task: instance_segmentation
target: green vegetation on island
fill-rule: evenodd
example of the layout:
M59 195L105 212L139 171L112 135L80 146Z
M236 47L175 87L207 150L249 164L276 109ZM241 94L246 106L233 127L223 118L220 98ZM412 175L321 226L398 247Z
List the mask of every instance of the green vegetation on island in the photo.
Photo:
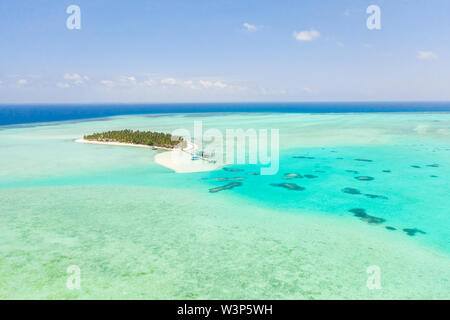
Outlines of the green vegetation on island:
M182 142L183 142L183 138L181 137L172 136L171 134L158 132L144 131L136 131L125 129L127 130L109 131L100 133L96 133L89 135L84 136L84 139L90 141L109 142L128 143L132 144L153 146L155 147L172 148Z

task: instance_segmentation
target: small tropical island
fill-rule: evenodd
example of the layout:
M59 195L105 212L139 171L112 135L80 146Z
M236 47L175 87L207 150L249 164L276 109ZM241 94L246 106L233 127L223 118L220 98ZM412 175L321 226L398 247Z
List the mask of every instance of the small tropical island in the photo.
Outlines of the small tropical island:
M94 133L90 135L85 135L80 142L108 144L120 144L141 146L150 147L156 149L172 149L180 144L184 145L185 143L182 137L174 136L168 133L145 131L135 131L126 129L124 130L110 131L98 133Z
M193 143L181 137L166 133L147 131L135 131L126 129L124 130L110 131L98 133L94 133L75 140L76 143L135 147L165 150L170 152L155 153L154 157L154 161L163 166L173 170L178 173L184 173L208 171L219 169L222 166L213 159L206 153L201 150L199 151L197 146Z

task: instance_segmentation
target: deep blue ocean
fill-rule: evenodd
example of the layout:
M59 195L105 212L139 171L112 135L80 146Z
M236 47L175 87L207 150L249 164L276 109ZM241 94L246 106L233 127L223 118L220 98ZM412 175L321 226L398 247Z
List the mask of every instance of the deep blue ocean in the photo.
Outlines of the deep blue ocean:
M6 104L0 105L0 125L13 125L18 124L98 118L121 115L169 113L198 113L221 112L270 112L293 113L338 113L361 112L445 112L450 111L450 102L319 102L313 103L309 102L289 103L269 102L271 103L175 103L141 104L31 104L24 105L14 104Z

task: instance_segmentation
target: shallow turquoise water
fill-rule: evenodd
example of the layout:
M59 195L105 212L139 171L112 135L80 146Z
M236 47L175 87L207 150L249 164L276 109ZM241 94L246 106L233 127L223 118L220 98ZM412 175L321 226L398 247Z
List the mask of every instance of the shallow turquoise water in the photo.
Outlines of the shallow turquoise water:
M364 208L368 214L385 219L386 222L376 227L385 229L385 225L395 227L399 233L404 228L415 228L424 231L426 235L417 234L414 240L420 241L449 253L450 230L448 226L449 210L450 171L449 152L445 147L435 147L436 152L429 152L429 146L411 150L405 146L361 146L356 148L352 147L324 148L307 148L286 150L280 161L282 165L278 174L274 176L246 176L245 171L241 176L246 177L246 181L241 188L236 188L234 192L266 207L282 208L288 210L304 209L308 211L318 211L339 215L353 215L347 211L353 208ZM271 186L272 183L294 183L306 189L299 192ZM237 172L211 172L211 177L240 176ZM291 173L315 176L311 178L284 179L284 175ZM342 192L345 187L359 190L361 194L349 194ZM361 181L354 178L359 176L369 176L375 179L370 181ZM305 155L315 159L304 159L292 158L296 155ZM257 168L241 166L232 166L256 172ZM363 156L374 162L354 161ZM373 199L363 195L365 194L373 195ZM437 163L439 167L428 167ZM213 180L212 185L221 184ZM410 166L420 164L420 168Z
M157 117L139 116L116 117L100 120L0 130L0 193L1 247L0 298L336 298L449 298L449 240L450 114L387 114L321 115L235 114L197 117L178 115ZM216 171L186 174L177 174L153 162L155 151L137 148L85 145L74 143L74 139L91 132L123 128L171 131L178 128L192 128L194 119L203 120L205 128L278 128L280 132L280 172L274 176L251 176L260 167L251 165L231 166L245 170L241 172ZM367 290L365 269L372 264L380 265L383 277L383 290ZM74 263L82 269L82 290L69 291L65 286L66 268ZM223 177L243 177L242 186L210 194L208 189L229 183L213 179ZM385 219L384 223L370 225L347 210L363 208L369 215ZM300 192L270 185L274 183L294 183L305 188ZM341 192L343 188L355 188L363 193L384 196L388 199ZM311 174L315 178L283 179L285 173ZM403 232L404 228L416 228L425 232L410 236ZM371 176L373 181L357 181L354 176ZM395 231L386 230L385 226L396 227ZM356 161L359 157L373 161Z

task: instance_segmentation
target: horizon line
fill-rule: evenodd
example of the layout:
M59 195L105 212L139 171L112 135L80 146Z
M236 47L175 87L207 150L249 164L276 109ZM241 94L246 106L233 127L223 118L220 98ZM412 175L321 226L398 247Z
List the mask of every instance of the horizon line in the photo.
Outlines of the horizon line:
M272 103L285 104L301 104L310 103L314 104L337 103L349 103L347 104L356 103L450 103L450 100L378 100L374 101L370 100L357 100L353 101L343 100L342 101L336 100L324 100L320 101L234 101L226 102L228 101L204 102L206 101L198 102L0 102L0 106L13 105L66 105L125 105L131 104L136 105L145 105L178 104L268 104Z

